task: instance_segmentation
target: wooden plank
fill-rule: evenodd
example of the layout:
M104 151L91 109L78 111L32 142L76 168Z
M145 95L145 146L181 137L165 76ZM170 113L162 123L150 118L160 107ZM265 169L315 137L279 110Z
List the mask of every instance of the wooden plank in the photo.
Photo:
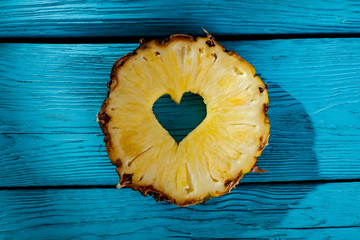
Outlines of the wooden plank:
M2 211L0 219L0 238L11 239L29 239L35 237L39 239L67 239L76 237L98 239L118 238L137 239L170 238L213 239L217 238L256 239L352 239L360 234L360 209L356 206L360 199L360 182L348 183L304 184L252 184L240 186L229 194L209 201L204 205L199 205L182 208L166 203L157 203L150 197L146 198L129 189L90 189L4 190L0 191L0 204Z
M101 133L97 134L0 134L0 140L2 147L1 152L2 159L0 166L2 170L0 182L0 187L35 186L103 185L116 185L119 179L114 167L108 159L105 147L102 141L103 137ZM299 146L283 150L280 148L289 144L279 142L275 143L264 152L263 156L259 158L258 165L270 171L265 174L248 173L240 182L254 182L287 181L313 179L321 179L318 175L318 163L316 162L315 155L306 143ZM347 178L351 177L351 173L345 172L339 176L333 175L327 176L331 178ZM302 146L308 147L308 149L301 149ZM301 152L301 155L296 155L297 152ZM303 141L299 138L298 142ZM289 145L295 144L290 142Z
M0 115L0 153L3 157L0 164L4 178L0 178L0 186L13 186L115 184L117 177L107 158L102 141L102 133L94 118L106 94L106 82L113 62L119 57L135 48L135 44L0 44L1 53L0 58L0 108L3 114ZM358 178L360 171L360 128L358 124L360 117L359 103L360 87L360 53L353 50L360 48L360 39L312 39L224 42L226 48L235 50L248 61L253 64L269 87L270 105L269 113L272 134L270 140L270 144L259 159L259 166L271 171L263 175L252 174L245 177L244 181L254 182ZM178 110L169 105L168 101L160 102L164 116Z
M143 0L129 1L124 0L118 1L113 0L109 1L46 1L34 0L16 1L0 1L0 37L105 37L113 36L124 37L135 36L139 37L180 33L202 34L201 27L205 27L210 32L217 35L286 34L321 33L359 33L360 25L360 2L351 0L337 1L314 1L308 0L295 2L291 0L285 0L280 2L276 0L268 1L230 1L226 0L216 1L195 1L191 0L173 1L156 0L150 1Z
M9 113L0 117L0 121L5 124L0 127L3 132L12 133L50 133L98 133L98 125L95 121L102 102L106 96L106 83L109 79L110 70L116 59L136 48L136 44L104 45L96 45L78 44L74 45L22 44L0 44L0 71L1 91L0 102L2 109Z
M56 186L61 185L94 185L111 184L115 186L119 179L114 167L111 165L102 142L103 138L102 134L39 134L35 135L31 134L0 134L2 148L1 175L0 186L47 186L52 185Z

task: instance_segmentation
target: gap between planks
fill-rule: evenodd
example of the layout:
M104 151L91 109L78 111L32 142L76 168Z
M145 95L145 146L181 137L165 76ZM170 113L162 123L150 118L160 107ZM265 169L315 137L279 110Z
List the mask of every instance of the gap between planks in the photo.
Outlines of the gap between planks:
M97 43L101 44L116 43L138 43L142 37L139 36L107 36L105 37L4 37L0 38L0 43L33 43L56 44L84 44L88 43L90 44ZM227 42L228 41L239 41L256 40L299 39L308 39L331 38L360 38L360 33L316 33L312 34L307 33L299 34L249 34L227 35L218 35L214 32L213 35L217 41ZM171 35L149 35L143 37L145 40L158 39L160 40L168 38ZM196 39L197 35L189 34L195 37Z
M293 185L308 184L306 185L312 184L316 185L330 183L351 183L360 182L360 178L356 178L352 179L332 179L310 180L287 181L280 181L258 182L242 182L237 186L260 185ZM106 184L102 185L68 185L46 186L14 186L8 187L4 186L0 186L0 191L3 190L35 190L58 189L115 189L116 185L112 185ZM127 186L123 188L128 188Z

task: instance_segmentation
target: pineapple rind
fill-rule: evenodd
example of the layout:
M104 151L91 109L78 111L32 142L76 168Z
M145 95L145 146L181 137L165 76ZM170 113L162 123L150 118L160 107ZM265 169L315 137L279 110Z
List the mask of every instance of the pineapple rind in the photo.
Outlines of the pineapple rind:
M98 115L98 120L105 136L104 140L110 160L116 166L120 179L119 184L138 190L144 195L151 195L158 200L165 200L180 206L195 204L227 193L238 183L240 179L254 167L258 157L267 144L270 133L270 124L266 115L268 102L267 87L256 74L255 69L233 51L228 52L210 36L194 40L190 35L173 35L166 41L161 42L154 40L143 44L132 53L126 55L115 62L110 75L109 92ZM168 94L178 104L184 92L193 92L202 96L207 107L207 115L203 122L178 144L158 122L152 111L153 104L161 95Z

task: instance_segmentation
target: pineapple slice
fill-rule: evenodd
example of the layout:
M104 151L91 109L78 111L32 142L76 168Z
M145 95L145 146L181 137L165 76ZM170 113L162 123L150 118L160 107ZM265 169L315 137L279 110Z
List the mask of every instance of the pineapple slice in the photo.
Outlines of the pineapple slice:
M209 33L207 37L195 39L187 35L173 35L165 41L142 42L140 47L116 61L111 71L108 96L105 100L98 115L98 121L105 136L104 140L110 160L116 166L120 179L118 187L127 186L139 191L145 196L150 195L159 201L165 200L180 206L192 205L229 192L245 174L252 170L260 154L267 144L270 131L269 119L266 115L268 103L267 87L255 73L255 69L233 51L226 51ZM207 107L207 117L178 144L158 122L152 111L153 104L161 95L169 94L175 103L179 103L185 91L201 95Z

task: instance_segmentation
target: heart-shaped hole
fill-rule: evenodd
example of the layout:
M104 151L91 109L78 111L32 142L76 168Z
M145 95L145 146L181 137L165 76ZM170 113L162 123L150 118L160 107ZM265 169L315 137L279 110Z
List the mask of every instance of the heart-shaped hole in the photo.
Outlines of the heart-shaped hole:
M163 128L167 130L177 143L179 143L191 132L205 119L206 115L206 106L203 99L200 95L188 92L183 95L180 104L176 104L170 97L169 95L164 95L159 98L154 104L152 110L158 121L162 126Z

